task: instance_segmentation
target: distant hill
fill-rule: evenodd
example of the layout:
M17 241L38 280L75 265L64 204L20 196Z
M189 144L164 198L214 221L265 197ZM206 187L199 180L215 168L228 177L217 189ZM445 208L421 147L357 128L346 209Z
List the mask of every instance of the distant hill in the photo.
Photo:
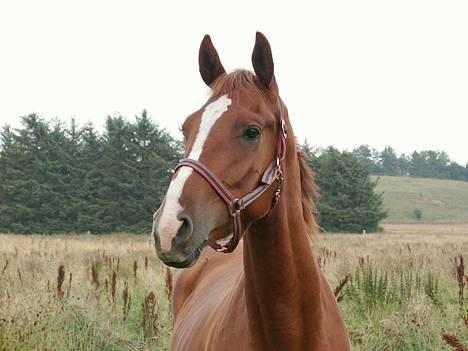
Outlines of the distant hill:
M388 212L388 217L382 223L468 223L468 182L449 180L406 177L382 176L372 176L373 179L379 178L378 185L375 191L384 193L384 205ZM416 208L420 210L422 215L420 220L417 220L415 213Z

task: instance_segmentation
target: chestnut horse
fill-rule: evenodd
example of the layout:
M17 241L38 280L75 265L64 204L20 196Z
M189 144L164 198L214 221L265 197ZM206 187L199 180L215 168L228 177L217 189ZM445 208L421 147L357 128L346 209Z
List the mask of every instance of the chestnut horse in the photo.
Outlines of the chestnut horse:
M287 110L280 97L274 74L274 65L269 43L261 33L257 33L252 58L255 74L244 70L226 73L209 36L205 36L200 46L199 67L202 78L211 89L211 96L201 108L186 119L182 128L185 139L185 159L177 168L161 207L154 215L153 232L157 254L166 265L186 269L178 271L173 292L174 326L170 349L187 351L274 350L288 351L321 350L350 350L347 333L333 294L314 257L309 236L317 232L314 201L316 193L313 177L296 145Z

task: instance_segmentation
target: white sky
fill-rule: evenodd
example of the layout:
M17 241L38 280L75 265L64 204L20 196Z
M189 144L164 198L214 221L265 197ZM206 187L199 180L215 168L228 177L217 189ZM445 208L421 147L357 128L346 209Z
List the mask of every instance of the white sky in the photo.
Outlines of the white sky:
M0 5L0 124L19 125L19 116L34 112L47 118L58 117L64 121L73 116L81 123L92 121L101 129L107 114L120 113L130 118L145 108L157 122L175 136L185 116L197 109L206 101L208 90L198 74L198 48L204 33L210 34L226 69L251 68L250 59L256 31L261 30L270 40L275 60L275 71L280 90L289 110L295 132L302 142L306 137L312 146L334 145L341 149L367 144L380 149L389 144L399 152L427 149L446 150L453 160L463 164L468 163L468 1L421 1L403 0L381 1L273 1L131 1L1 0Z

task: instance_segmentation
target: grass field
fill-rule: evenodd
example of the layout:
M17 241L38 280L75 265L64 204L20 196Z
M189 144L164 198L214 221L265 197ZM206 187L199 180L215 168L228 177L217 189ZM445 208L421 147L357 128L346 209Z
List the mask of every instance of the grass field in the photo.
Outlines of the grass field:
M171 284L166 268L157 261L153 248L147 237L130 235L91 236L87 235L28 236L0 235L0 350L167 350L171 328L170 302L168 296ZM350 335L354 350L451 350L440 335L446 331L468 345L468 316L465 298L461 299L454 260L455 256L468 253L468 226L444 226L386 225L388 233L364 235L345 235L331 234L323 237L314 244L319 263L334 289L348 274L349 279L342 290L340 304Z
M378 177L373 176L373 179L379 178L378 185L376 191L384 193L384 205L388 212L388 217L383 223L468 223L468 182L447 180L384 176ZM419 221L414 214L416 209L421 210L422 217Z

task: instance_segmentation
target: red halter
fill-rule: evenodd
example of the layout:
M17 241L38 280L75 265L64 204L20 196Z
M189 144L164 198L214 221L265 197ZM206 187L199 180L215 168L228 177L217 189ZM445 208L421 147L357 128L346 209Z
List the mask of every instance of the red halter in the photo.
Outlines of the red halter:
M286 146L287 130L283 112L283 105L279 101L279 108L280 112L279 121L279 133L277 141L276 154L274 159L264 172L259 186L249 193L240 199L236 198L208 168L198 161L193 159L184 159L176 166L175 171L182 167L190 167L205 179L212 187L226 204L231 215L233 224L233 229L232 238L225 244L221 246L215 242L211 245L217 252L229 253L233 251L237 246L245 231L242 226L241 217L241 211L263 194L276 180L277 186L273 199L271 209L278 203L281 193L281 185L283 180L283 176L280 162L284 160L286 152Z

